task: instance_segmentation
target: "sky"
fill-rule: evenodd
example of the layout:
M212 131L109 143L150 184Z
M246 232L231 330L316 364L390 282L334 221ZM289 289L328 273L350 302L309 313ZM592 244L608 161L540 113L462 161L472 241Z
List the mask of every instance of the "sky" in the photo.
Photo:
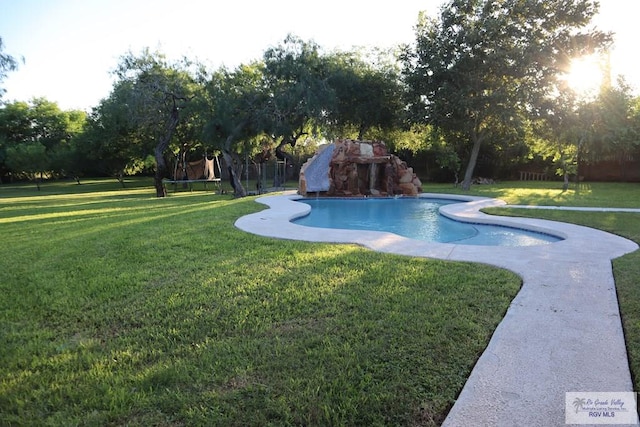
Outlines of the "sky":
M327 51L335 49L347 50L357 46L384 48L415 41L414 28L421 10L432 16L436 16L443 0L397 0L393 2L372 2L368 0L328 0L313 2L294 0L228 0L223 2L203 0L0 0L0 36L3 42L3 52L25 61L1 83L6 90L4 101L27 101L35 97L42 97L55 102L64 110L79 109L88 111L109 95L113 82L112 70L117 66L120 57L130 51L137 55L146 47L163 52L170 58L178 59L183 56L203 62L213 69L223 65L232 68L240 64L259 59L266 50L281 43L289 33L306 40L313 40ZM636 91L640 88L640 73L634 70L637 16L640 8L639 0L600 0L601 7L595 23L599 29L616 33L615 47L611 55L613 77L621 73Z

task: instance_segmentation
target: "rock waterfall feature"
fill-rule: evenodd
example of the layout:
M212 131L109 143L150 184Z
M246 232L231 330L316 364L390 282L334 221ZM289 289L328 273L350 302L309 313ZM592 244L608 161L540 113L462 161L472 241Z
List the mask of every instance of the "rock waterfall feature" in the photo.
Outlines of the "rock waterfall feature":
M302 166L300 174L298 193L304 196L315 195L342 197L382 196L405 195L416 195L421 192L422 183L409 166L396 156L389 153L384 143L380 141L339 140L331 144L321 146L314 156Z

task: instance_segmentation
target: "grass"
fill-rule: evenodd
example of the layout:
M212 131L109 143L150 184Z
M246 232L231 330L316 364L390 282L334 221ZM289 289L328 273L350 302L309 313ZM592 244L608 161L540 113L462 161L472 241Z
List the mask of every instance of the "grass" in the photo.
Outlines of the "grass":
M166 199L156 199L149 180L130 180L124 190L116 182L89 179L82 185L46 182L39 193L33 186L0 185L0 229L5 240L0 250L0 293L0 425L260 426L267 425L440 425L520 285L520 278L509 272L486 266L379 254L355 246L318 244L269 239L244 233L232 227L236 217L264 208L251 197L240 200L203 191L170 193ZM502 197L509 203L634 207L640 186L628 184L582 184L579 190L561 191L559 182L516 183L473 187L471 194ZM636 389L640 363L640 256L637 252L615 260L614 269ZM494 213L548 218L597 227L640 241L640 214L494 209ZM460 192L448 185L428 185L425 192Z
M500 198L510 204L516 204L556 206L605 207L632 208L640 208L640 185L625 183L582 183L578 185L572 184L568 191L562 191L562 182L554 181L515 181L498 183L490 185L474 185L469 192L465 192L458 187L448 184L424 184L422 189L426 192L475 195L479 196Z
M440 425L520 285L519 277L497 268L379 254L354 246L318 244L269 239L244 233L232 226L237 217L264 208L249 198L237 200L210 192L177 192L164 199L156 199L150 181L131 180L123 190L116 182L89 179L82 184L46 183L39 192L30 186L0 186L0 225L4 239L0 254L4 267L0 271L0 409L0 425L262 426L269 425Z

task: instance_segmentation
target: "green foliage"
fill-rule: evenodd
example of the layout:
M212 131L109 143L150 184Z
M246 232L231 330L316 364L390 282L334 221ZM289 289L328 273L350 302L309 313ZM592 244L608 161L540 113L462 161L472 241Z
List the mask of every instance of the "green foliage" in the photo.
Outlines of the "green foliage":
M210 79L205 86L205 99L207 103L203 108L207 109L207 121L204 131L205 138L208 143L219 149L226 149L230 151L234 149L236 140L242 141L256 136L261 132L262 118L259 113L264 103L265 94L261 91L263 75L263 63L254 63L247 65L242 65L231 71L223 68L212 74Z
M210 70L187 59L171 62L160 52L145 49L137 54L125 53L114 71L116 78L111 93L94 108L85 125L85 113L76 111L61 112L55 104L42 99L7 104L0 107L0 177L6 180L12 172L5 163L7 147L36 140L46 147L50 176L96 174L123 177L127 174L157 172L157 194L164 195L159 177L168 175L166 160L182 149L194 153L223 153L225 174L229 172L236 197L247 194L240 180L247 156L257 164L268 158L286 159L295 175L304 149L296 149L298 142L351 138L380 139L393 151L424 159L429 175L452 181L466 165L463 185L466 189L477 162L480 176L509 180L518 170L535 169L557 170L560 175L581 175L577 165L606 160L619 162L620 180L626 180L630 160L639 154L640 110L625 81L604 89L594 101L580 103L560 80L572 57L603 48L611 41L608 34L583 29L598 9L593 1L449 0L436 20L419 17L415 45L399 53L358 50L326 53L315 43L290 35L281 43L266 50L261 58L233 69ZM149 155L153 155L158 166L142 166Z
M335 95L335 104L328 110L331 127L335 133L342 137L352 137L358 139L382 139L374 133L378 131L391 131L400 129L403 109L402 98L402 89L398 67L392 54L388 52L374 52L364 53L360 51L339 52L326 56L330 70L328 82Z
M6 151L6 164L13 172L18 179L23 176L31 180L36 180L39 174L41 179L44 173L49 169L50 162L46 153L46 146L36 141L8 147Z
M442 8L439 20L429 20L423 15L416 28L416 46L406 51L404 56L406 81L409 87L409 105L415 120L430 123L447 135L462 136L468 141L467 152L463 157L468 158L463 187L468 190L482 142L490 138L517 139L528 115L539 110L556 91L559 70L564 69L570 57L601 46L610 40L607 36L595 31L580 33L576 31L586 25L597 10L597 4L589 1L568 1L562 0L523 2L515 0L492 1L478 0L451 0Z
M639 152L640 144L638 137L640 133L640 117L638 105L638 98L632 98L631 89L621 78L616 86L603 87L599 94L589 105L592 123L588 128L590 137L584 147L584 155L586 161L615 160L620 166L620 174L619 179L626 180L627 161Z
M14 176L19 177L23 174L33 177L35 167L40 172L55 176L62 174L67 170L72 169L71 164L76 161L70 153L74 150L73 139L83 132L86 120L85 112L75 111L63 111L54 103L42 98L37 98L28 102L14 102L6 104L0 111L0 175L6 175L10 173ZM23 160L30 156L35 165L33 167ZM13 160L9 159L9 152L13 156ZM40 145L45 150L42 155Z
M264 65L257 63L249 65L241 65L232 72L222 69L213 74L205 86L204 100L202 109L206 111L206 123L204 127L204 138L206 143L222 151L224 160L229 173L231 183L235 196L241 197L246 195L246 191L242 185L240 178L242 173L243 162L239 154L242 151L249 153L255 152L260 143L258 136L262 133L264 117L261 113L265 104L265 97L269 95L262 89L263 74L262 69Z
M152 149L144 144L146 140L138 129L130 119L129 99L133 90L132 83L125 81L115 84L109 97L102 100L89 116L86 130L80 139L81 149L87 160L92 161L94 169L104 174L115 176L122 176L143 158L142 157Z
M575 94L568 90L555 98L555 107L533 124L536 136L530 153L552 160L557 169L557 174L563 176L579 174L579 163L595 163L605 160L614 160L619 163L621 172L619 179L626 180L627 161L639 150L638 137L640 128L636 106L637 101L631 96L630 89L621 79L616 86L603 86L595 98L586 100L577 98Z
M264 104L259 114L262 132L275 143L275 157L299 169L292 151L299 140L308 136L318 136L319 130L329 122L329 112L335 109L336 92L328 83L331 73L326 57L322 55L317 45L312 42L306 42L290 34L281 44L266 51L263 56L264 65L263 74L265 95ZM274 186L280 186L281 182L277 179ZM285 179L291 168L286 168Z
M309 138L315 140L325 136L365 136L372 137L397 136L398 114L401 109L400 83L394 69L383 61L379 61L379 68L364 61L358 53L341 53L323 54L314 42L306 42L290 34L281 44L265 51L262 62L239 66L232 72L223 69L213 74L206 85L205 104L202 108L210 116L205 131L207 143L220 148L224 153L227 165L232 165L236 176L240 175L243 162L238 156L239 151L264 158L272 155L272 150L279 159L287 159L289 164L298 165L294 149L298 142ZM236 195L244 195L241 183L237 179L234 186Z
M263 74L265 89L269 94L262 113L266 115L263 119L265 132L275 140L293 146L300 137L313 132L312 126L322 125L326 111L332 110L335 94L327 82L330 73L325 59L321 54L317 45L312 42L306 42L290 34L281 44L266 51L263 57L264 65Z
M9 72L14 71L18 68L18 62L13 56L3 53L4 45L1 36L0 39L0 84L6 78ZM4 88L0 87L0 100L6 91Z
M135 136L146 145L146 150L138 158L128 162L126 167L131 168L150 153L154 155L156 163L154 181L157 197L166 196L162 181L168 174L165 155L174 140L179 124L189 128L195 123L191 119L195 113L189 106L190 102L201 90L195 76L189 72L192 64L186 59L180 63L170 63L162 53L145 50L136 56L130 52L122 57L115 73L122 87L129 89L122 93L126 103L118 105L127 109L126 119ZM179 135L194 138L194 132L190 128ZM178 141L184 144L192 141Z

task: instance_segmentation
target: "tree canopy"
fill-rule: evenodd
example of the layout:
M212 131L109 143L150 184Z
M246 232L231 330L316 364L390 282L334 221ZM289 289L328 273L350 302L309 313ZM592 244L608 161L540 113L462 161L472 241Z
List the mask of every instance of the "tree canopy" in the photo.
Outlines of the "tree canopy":
M194 76L188 72L189 62L175 63L168 62L163 54L146 49L139 55L135 55L131 52L121 58L120 63L114 72L120 82L128 82L130 90L124 93L129 123L136 129L140 138L146 143L153 146L152 150L156 163L156 169L154 182L157 196L162 198L167 194L162 181L166 175L167 169L165 158L165 153L169 146L180 122L182 112L187 110L188 103L195 97L198 90Z
M242 162L238 155L240 143L252 140L261 133L262 125L262 113L265 102L265 94L262 84L262 65L257 63L249 65L243 65L232 71L222 69L212 75L205 86L206 105L207 109L206 115L208 119L204 129L205 140L221 150L227 169L235 197L241 197L247 194L241 182Z
M522 128L528 116L539 114L548 104L544 102L557 92L559 74L567 68L571 58L606 46L610 39L609 35L593 30L582 30L597 12L597 2L585 0L540 0L534 1L508 0L451 0L443 6L438 19L430 19L422 15L416 28L416 45L405 52L405 76L409 91L408 103L414 120L429 123L452 137L459 135L468 141L467 165L462 188L469 188L482 143L489 138L500 138L499 131Z
M4 46L2 38L0 36L0 85L7 76L9 72L14 71L18 68L18 61L12 56L3 52ZM1 85L0 88L0 100L6 91Z
M160 52L145 50L123 54L114 71L115 80L111 92L87 115L82 112L61 112L55 103L43 99L0 104L0 176L5 177L34 177L33 166L48 176L80 176L83 172L115 175L124 185L125 174L153 172L157 197L165 196L163 181L169 174L168 164L176 153L223 155L224 173L238 198L248 194L240 179L250 159L258 171L261 162L286 159L287 171L295 174L304 158L318 142L339 138L382 139L391 148L420 161L428 178L457 180L464 167L463 188L468 189L476 172L509 177L526 163L557 169L562 176L579 175L578 165L585 162L617 161L625 177L627 163L640 155L638 140L640 129L639 102L622 80L617 87L604 86L595 99L579 100L562 81L572 58L608 49L613 37L588 26L599 7L595 0L448 0L434 19L420 14L415 29L415 43L389 52L359 50L326 52L314 42L289 35L281 43L266 49L262 57L231 69L208 70L204 65L188 60L170 61ZM18 65L15 59L3 54L0 38L0 81ZM46 164L35 160L43 156Z
M35 172L39 172L45 175L54 176L64 175L69 172L69 165L66 161L72 154L74 145L73 140L84 131L85 113L81 111L62 111L57 104L42 98L37 98L27 102L17 101L6 104L0 110L0 176L6 176L9 172L14 177L20 178L22 174L32 180L35 176Z
M276 143L276 153L279 159L293 160L283 149L287 145L294 147L300 138L311 133L318 133L317 129L326 123L327 112L332 110L335 103L335 91L328 85L329 71L326 57L320 54L319 46L312 42L306 42L294 36L288 36L283 43L266 51L263 58L264 64L264 87L267 92L263 112L264 130Z

